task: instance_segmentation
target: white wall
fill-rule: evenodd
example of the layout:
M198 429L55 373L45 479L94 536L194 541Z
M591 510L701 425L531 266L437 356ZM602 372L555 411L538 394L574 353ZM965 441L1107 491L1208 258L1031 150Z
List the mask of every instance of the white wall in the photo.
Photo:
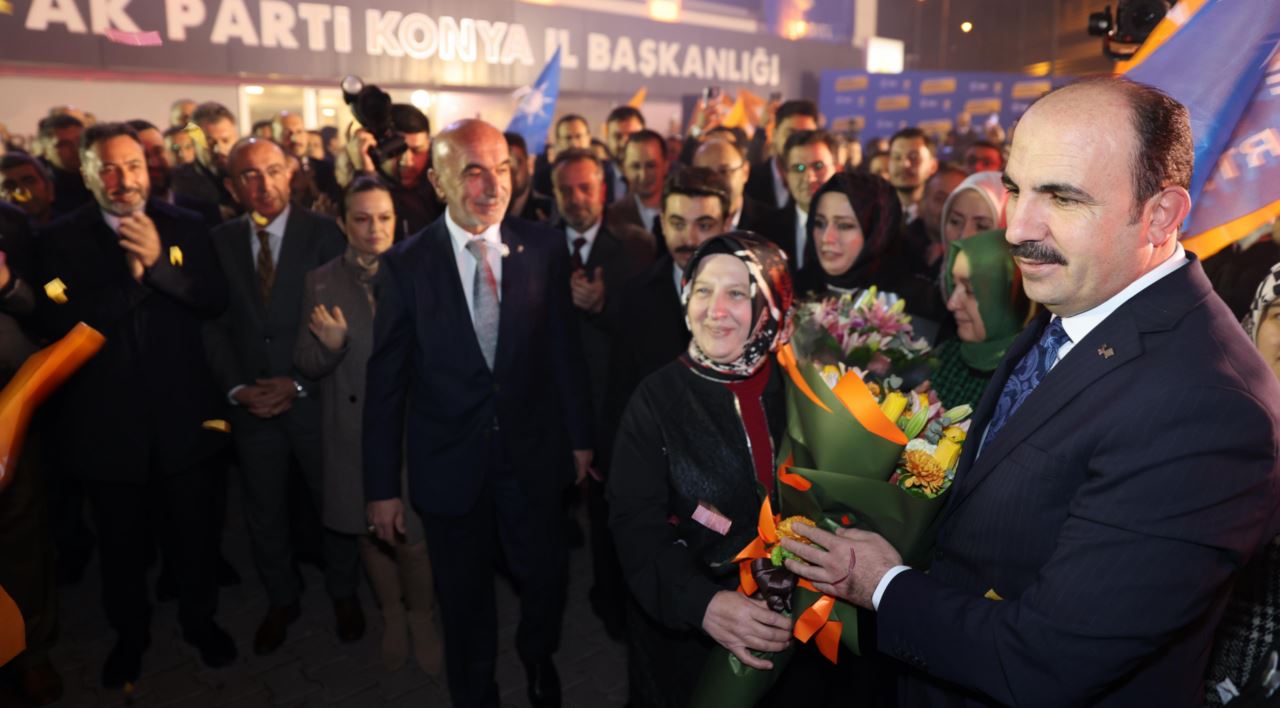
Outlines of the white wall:
M221 102L235 112L237 104L237 87L233 85L137 82L132 81L6 76L0 76L0 95L7 97L0 105L0 121L15 135L34 135L39 119L46 116L50 106L72 104L96 115L99 120L109 121L141 118L152 122L163 128L167 126L169 105L178 98L191 98L198 101L211 100Z

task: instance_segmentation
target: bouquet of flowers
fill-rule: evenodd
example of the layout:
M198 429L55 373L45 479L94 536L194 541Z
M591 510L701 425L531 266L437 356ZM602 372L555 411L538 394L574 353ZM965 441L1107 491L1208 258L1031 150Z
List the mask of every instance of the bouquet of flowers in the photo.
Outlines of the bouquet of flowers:
M857 295L843 295L800 305L794 339L777 356L786 374L787 427L779 453L778 494L783 517L802 517L831 532L840 527L855 527L879 533L897 549L907 564L925 567L934 541L934 523L945 502L968 433L969 406L945 410L926 384L935 364L926 341L915 338L902 301L872 289ZM771 561L778 534L771 510L761 509L760 536L735 559L740 565L740 592L762 597L759 570L773 567L770 588L780 585L777 569L792 576L787 615L797 617L793 633L802 643L812 640L830 661L836 662L840 645L859 654L856 608L822 593ZM693 705L753 705L771 686L779 671L759 672L744 666L725 650L717 649L706 666ZM775 670L790 657L774 657Z

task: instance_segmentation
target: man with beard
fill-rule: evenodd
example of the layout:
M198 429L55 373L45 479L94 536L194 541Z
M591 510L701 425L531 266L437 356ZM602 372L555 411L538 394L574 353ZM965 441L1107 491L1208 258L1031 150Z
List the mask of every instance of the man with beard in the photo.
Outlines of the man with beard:
M273 653L284 641L288 626L299 617L299 588L290 533L288 493L291 463L295 461L318 509L323 509L319 404L311 394L315 384L294 370L293 355L300 323L305 273L342 254L346 242L334 221L290 204L291 173L284 150L276 143L258 138L245 138L235 145L228 160L230 174L225 183L248 213L221 225L213 232L214 246L229 282L229 309L207 329L207 353L220 388L232 406L230 413L231 430L242 472L245 514L255 561L268 595L269 608L256 633L253 650L260 655ZM338 639L352 642L364 634L364 618L356 594L359 575L356 539L325 529L322 542L326 588L333 601Z
M606 183L609 194L620 195L626 193L627 187L622 166L624 148L631 136L647 127L643 114L637 109L627 104L612 109L606 119L606 145L610 158L607 168L611 168L612 175Z
M390 187L397 217L395 240L400 241L419 231L437 219L445 208L426 176L431 159L430 121L418 108L407 104L393 104L390 113L392 128L405 141L406 149L401 155L388 159L377 170L369 150L375 145L374 137L366 131L358 131L346 145L357 175L378 173L379 177L391 177Z
M341 198L341 189L337 183L332 165L322 159L316 159L311 156L309 148L310 134L306 131L302 115L284 109L271 122L273 139L293 155L299 161L299 168L294 175L294 183L291 187L293 203L304 208L323 211L336 207Z
M606 218L611 228L618 233L625 231L624 226L637 226L648 234L657 254L665 253L667 245L664 238L662 217L663 187L668 171L668 163L665 140L655 131L644 129L635 133L629 138L623 151L623 165L629 189L628 193L608 206Z
M925 182L936 172L938 164L932 139L919 128L909 127L898 131L890 138L889 180L897 191L904 210L904 222L908 223L916 218L924 191Z
M512 194L507 214L531 221L545 222L549 220L555 212L555 205L550 198L533 191L533 178L534 160L529 156L525 139L518 133L506 132L504 136L510 153L511 167Z
M176 194L172 189L172 170L166 157L166 144L162 134L154 125L144 120L132 120L127 123L137 134L146 154L147 166L151 189L151 197L194 212L199 214L209 228L214 228L222 222L221 214L216 204L183 194Z
M571 149L558 155L553 167L556 201L561 220L557 227L564 233L571 260L570 288L579 325L591 387L594 420L604 420L612 342L622 327L619 319L620 295L623 284L644 270L655 258L646 235L635 226L626 226L637 234L619 235L603 222L605 189L603 164L589 150ZM622 606L616 601L625 591L609 532L601 479L587 479L594 581L589 595L593 611L600 617L611 636L620 636L623 629ZM612 429L599 430L600 448L607 449L612 439ZM607 468L607 454L597 454L599 469Z
M227 108L215 102L200 104L194 111L191 121L200 130L188 132L197 145L196 161L179 167L173 171L171 183L174 192L218 205L221 215L225 220L242 212L224 183L227 166L227 157L238 136L235 118Z
M613 343L608 397L606 402L607 420L615 425L632 393L642 379L671 361L687 348L690 334L685 322L680 297L680 285L683 271L699 244L726 231L730 199L724 180L712 169L688 166L672 174L664 185L662 200L662 218L667 251L648 268L625 284L620 294L618 321L626 325L619 328Z
M48 447L54 463L82 478L99 537L104 609L117 638L100 675L105 688L119 688L138 681L142 655L150 643L145 542L160 499L159 517L170 541L165 545L179 581L179 618L184 639L197 648L207 666L225 666L237 656L233 641L212 621L217 599L213 511L217 456L226 435L207 426L223 409L199 340L202 326L226 308L226 285L206 227L194 214L150 199L146 156L135 132L125 124L106 123L85 131L81 170L96 200L49 226L36 241L40 269L36 321L49 338L58 338L83 321L104 334L107 344L66 383L49 407L55 444Z

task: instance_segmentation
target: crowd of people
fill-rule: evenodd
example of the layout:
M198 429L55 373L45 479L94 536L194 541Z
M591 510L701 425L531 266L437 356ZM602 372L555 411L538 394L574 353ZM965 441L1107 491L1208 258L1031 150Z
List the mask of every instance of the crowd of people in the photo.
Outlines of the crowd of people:
M48 654L56 639L57 585L77 582L96 547L113 646L100 672L105 688L136 684L149 646L151 601L177 602L182 635L210 668L279 650L300 611L299 561L321 566L339 640L357 641L367 630L358 588L366 577L380 613L382 659L389 670L411 661L446 683L455 706L497 706L495 569L513 579L523 603L515 640L533 706L560 706L557 652L569 573L591 573L590 604L610 637L627 645L630 706L686 706L713 646L758 669L790 641L792 620L739 593L734 556L754 534L761 497L775 497L776 448L787 417L773 354L790 337L793 302L876 288L903 305L939 360L930 384L945 406L974 406L979 444L967 447L930 574L911 569L874 533L813 529L788 566L826 592L877 613L863 654L831 667L807 646L765 701L769 704L1198 704L1208 678L1247 687L1265 658L1246 634L1258 602L1229 592L1250 558L1269 559L1280 489L1280 354L1274 238L1263 231L1201 265L1176 243L1188 207L1191 151L1185 109L1148 87L1109 79L1063 88L1035 104L1012 134L978 134L965 118L941 140L913 126L865 143L827 131L812 100L771 104L763 126L749 134L700 107L687 135L674 140L647 127L642 110L619 106L595 130L584 115L560 115L544 153L480 120L462 120L436 132L417 107L393 104L389 119L404 148L377 163L377 138L364 129L308 131L299 112L283 111L240 136L236 115L218 103L175 100L168 124L99 121L70 105L52 108L29 145L6 145L0 162L0 381L8 381L28 356L83 321L106 335L106 345L42 409L11 486L0 498L0 583L23 608L28 647L7 673L35 704L56 702L62 685ZM239 489L256 573L270 604L253 637L231 637L215 620L219 587L245 581L221 553L228 488ZM570 569L577 505L584 505L591 567ZM1240 587L1264 588L1273 568L1243 575Z

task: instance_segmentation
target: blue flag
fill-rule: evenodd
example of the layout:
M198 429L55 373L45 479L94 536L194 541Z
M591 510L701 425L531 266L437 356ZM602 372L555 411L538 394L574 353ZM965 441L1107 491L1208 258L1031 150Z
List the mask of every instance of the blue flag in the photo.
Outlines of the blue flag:
M507 132L519 133L526 140L529 156L540 154L545 146L555 111L560 82L560 49L559 47L548 62L533 85L516 92L519 98L515 113L507 128Z
M1198 12L1144 60L1125 74L1129 78L1161 88L1189 108L1195 151L1195 167L1191 188L1193 209L1183 230L1189 246L1203 257L1240 238L1280 213L1280 129L1280 68L1280 3L1275 0L1207 0Z

